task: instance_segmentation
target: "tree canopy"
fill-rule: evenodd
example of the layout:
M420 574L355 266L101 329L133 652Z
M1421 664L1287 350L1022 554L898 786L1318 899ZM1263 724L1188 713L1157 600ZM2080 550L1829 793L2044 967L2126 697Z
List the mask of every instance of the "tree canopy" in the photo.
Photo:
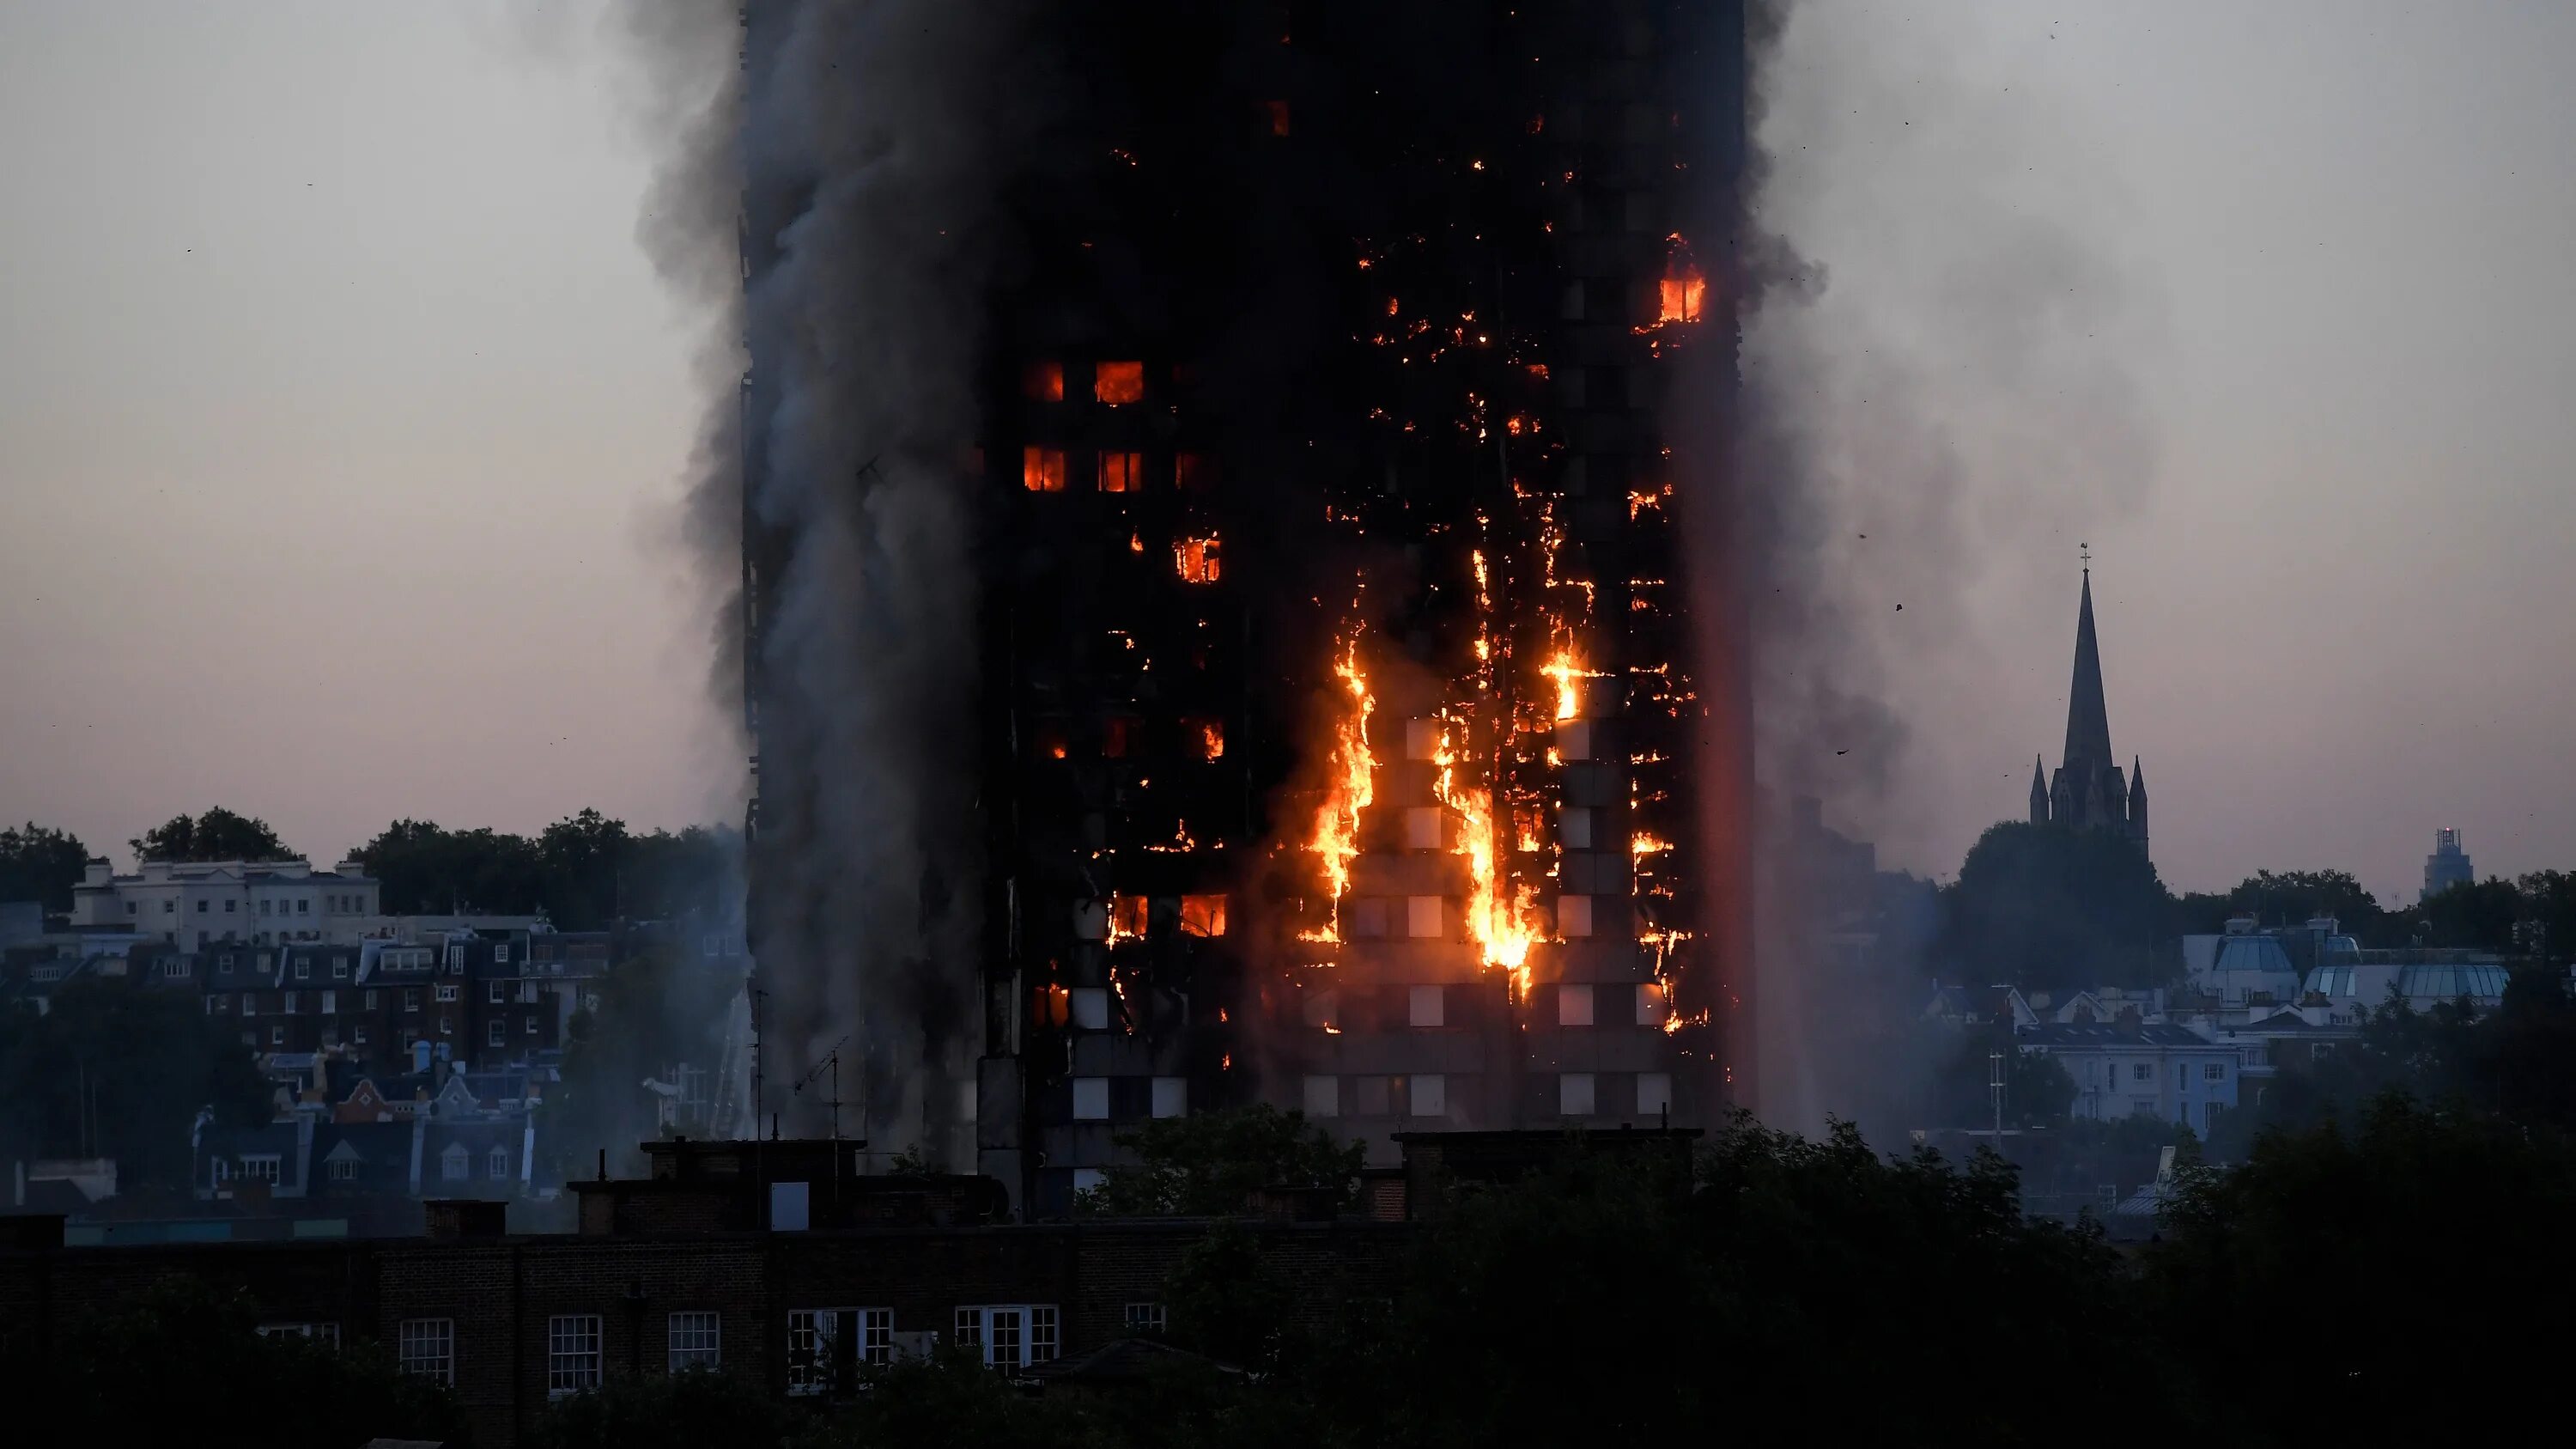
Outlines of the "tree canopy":
M252 1050L203 1010L195 994L155 990L131 977L84 976L62 984L45 1013L21 1003L0 1010L0 1157L112 1156L119 1161L121 1191L186 1187L192 1178L190 1128L200 1107L211 1107L227 1125L254 1125L269 1118L271 1090L257 1069Z
M1134 1153L1137 1161L1109 1169L1101 1186L1086 1195L1085 1211L1114 1216L1221 1216L1241 1213L1254 1190L1272 1186L1354 1188L1366 1149L1359 1142L1344 1144L1297 1112L1259 1105L1152 1120L1114 1137L1118 1145Z
M195 817L180 814L128 842L138 861L268 861L295 857L265 821L216 806Z
M2148 987L2164 983L2179 963L2170 947L2170 898L2147 857L2134 844L2112 832L2006 821L1989 828L1971 849L1954 884L1944 891L1944 927L1934 952L1944 971L1973 982L2008 982L2030 989L2097 986Z
M450 830L428 821L398 820L351 854L381 883L382 909L393 914L544 914L561 930L594 930L620 920L670 919L696 911L727 919L738 896L738 839L730 832L699 827L635 834L623 822L586 808L549 826L534 839L487 829Z
M0 829L0 902L36 900L50 913L69 912L72 904L72 890L84 877L90 852L73 834L28 822L22 826Z

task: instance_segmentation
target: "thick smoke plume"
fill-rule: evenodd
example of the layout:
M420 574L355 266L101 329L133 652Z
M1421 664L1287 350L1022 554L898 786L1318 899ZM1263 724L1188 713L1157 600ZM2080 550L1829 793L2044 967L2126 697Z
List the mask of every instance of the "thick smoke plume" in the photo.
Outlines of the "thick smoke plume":
M673 282L736 312L751 367L717 393L692 520L710 578L754 562L735 598L757 600L767 615L723 632L752 643L714 681L728 693L748 674L762 703L751 913L764 1006L769 1106L811 1133L825 1128L823 1060L837 1049L844 1132L861 1123L880 1149L918 1145L954 1163L970 1158L980 855L972 781L976 602L966 456L973 436L981 293L996 249L999 178L1013 138L1017 5L913 0L831 3L764 0L737 27L732 6L674 2L637 11L635 31L670 76L730 78L720 92L690 91L644 226L648 246Z
M1929 992L1916 962L1880 958L1868 983L1825 976L1820 936L1867 913L1870 902L1834 898L1779 835L1788 796L1820 797L1832 822L1906 862L1951 869L1980 824L2018 812L2032 743L2053 740L2056 720L1998 721L1991 710L2003 670L2065 663L2002 658L1986 641L2025 629L2033 608L2067 619L2077 539L2138 505L2155 470L2154 436L2134 370L2155 340L2102 161L2032 64L1970 59L1981 17L1964 10L1814 1L1761 7L1754 26L1755 147L1735 473L1732 549L1752 633L1755 755L1765 794L1758 1010L1762 1113L1782 1125L1814 1128L1827 1112L1913 1127L1903 1065L1855 1035L1855 1023L1904 1021L1859 994Z

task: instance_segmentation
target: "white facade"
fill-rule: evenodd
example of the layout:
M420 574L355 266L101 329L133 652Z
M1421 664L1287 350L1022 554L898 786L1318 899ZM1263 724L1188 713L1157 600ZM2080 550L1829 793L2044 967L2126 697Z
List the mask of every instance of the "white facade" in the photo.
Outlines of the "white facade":
M144 862L134 875L115 875L106 861L91 862L86 879L75 889L72 921L76 928L121 929L172 942L188 953L225 941L253 944L300 942L353 943L378 923L379 885L354 861L344 861L333 871L317 871L304 859L251 862Z
M2238 1105L2242 1055L2236 1046L2216 1043L2174 1024L2136 1027L2049 1024L2016 1034L2022 1051L2054 1058L2065 1068L2077 1088L2070 1116L2106 1121L2134 1115L2152 1115L2187 1126L2206 1138L2217 1118Z

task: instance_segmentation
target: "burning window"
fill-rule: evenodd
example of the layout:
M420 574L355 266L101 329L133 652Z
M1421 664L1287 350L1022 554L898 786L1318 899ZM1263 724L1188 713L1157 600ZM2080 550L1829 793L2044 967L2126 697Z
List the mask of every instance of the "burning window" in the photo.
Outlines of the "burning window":
M1100 492L1109 493L1143 492L1142 454L1134 452L1103 452L1099 458L1098 484Z
M1141 895L1118 894L1112 897L1110 919L1110 939L1113 943L1122 939L1141 938L1146 934L1149 917L1150 899Z
M1706 287L1705 278L1691 258L1687 247L1676 234L1672 239L1675 245L1660 285L1659 323L1695 323L1702 319Z
M1113 406L1138 403L1144 400L1145 390L1144 364L1140 361L1104 361L1097 365L1094 387L1095 399L1100 403Z
M1023 477L1024 487L1031 492L1058 493L1066 490L1066 459L1062 449L1033 447L1024 448Z
M1188 717L1181 722L1188 741L1195 746L1204 760L1213 761L1223 758L1225 751L1224 729L1222 720L1210 717Z
M1271 100L1260 103L1260 113L1270 135L1284 138L1290 134L1290 104L1284 100Z
M1065 395L1064 366L1059 362L1042 362L1030 366L1024 380L1025 390L1030 399L1049 402L1061 402Z
M1037 723L1032 732L1035 751L1040 758L1059 760L1067 759L1069 752L1067 734L1061 722L1049 720Z
M1101 742L1101 753L1105 758L1126 758L1138 745L1142 722L1131 716L1111 716L1104 721Z
M1175 542L1174 550L1178 572L1184 582L1195 584L1213 584L1218 580L1220 571L1217 538L1210 537L1185 537Z
M1208 459L1202 454L1184 452L1177 456L1175 470L1177 487L1184 492L1200 492L1211 486L1214 480L1212 468Z
M1185 894L1181 899L1180 927L1183 934L1204 937L1220 937L1226 934L1226 894Z
M1064 986L1053 984L1042 984L1034 990L1032 1002L1032 1019L1034 1024L1042 1027L1061 1028L1068 1023L1070 1008L1070 992Z

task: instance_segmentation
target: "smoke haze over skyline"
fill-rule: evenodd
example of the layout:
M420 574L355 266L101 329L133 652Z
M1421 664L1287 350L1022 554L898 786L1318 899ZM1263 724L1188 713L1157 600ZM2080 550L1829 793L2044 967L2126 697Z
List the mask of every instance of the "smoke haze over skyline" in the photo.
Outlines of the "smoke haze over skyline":
M1855 622L1912 744L1884 793L1862 778L1890 762L1851 756L1819 784L1892 865L1947 875L1986 822L2019 816L2033 754L2056 755L2074 623L2077 541L2091 543L2113 745L2152 777L2157 865L2174 888L2220 888L2257 868L2343 867L2406 901L2437 825L2460 826L2484 873L2576 866L2576 777L2556 739L2576 706L2576 578L2558 557L2576 534L2576 421L2555 395L2576 347L2576 294L2560 275L2576 231L2571 101L2554 75L2576 18L2552 7L2353 5L1909 8L1814 0L1772 77L1769 130L1800 251L1824 266L1854 350L1836 376L1907 387L1902 412L1862 386L1828 410L1862 480L1947 467L1941 489L1860 490L1853 538L1834 541L1821 591ZM70 828L103 853L168 815L219 803L267 817L297 849L332 857L402 815L528 832L588 804L648 827L739 817L740 753L705 689L707 604L670 537L700 435L699 329L635 239L655 157L595 8L0 5L0 808ZM2072 257L2063 300L2041 318L2061 348L2001 352L1959 330ZM2031 416L2028 405L2103 376L2133 391Z

